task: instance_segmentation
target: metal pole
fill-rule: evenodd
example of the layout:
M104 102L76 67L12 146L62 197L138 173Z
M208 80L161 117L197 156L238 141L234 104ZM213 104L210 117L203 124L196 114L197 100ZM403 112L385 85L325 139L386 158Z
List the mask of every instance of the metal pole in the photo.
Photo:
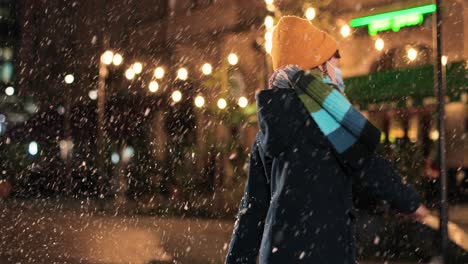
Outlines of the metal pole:
M106 139L105 130L106 129L105 122L105 117L106 91L105 93L106 78L108 73L106 65L100 60L99 67L98 89L97 116L97 123L98 127L97 134L97 164L98 178L97 182L100 196L104 195L103 190L104 186L104 182L107 178L105 166L105 137Z
M437 78L435 84L436 84L438 103L438 118L439 138L438 153L439 151L440 177L440 228L441 250L443 263L448 263L448 230L447 226L448 218L447 189L446 157L446 150L445 125L444 121L445 117L445 90L443 85L442 60L441 62L442 54L442 37L441 0L436 0L436 18L435 22L436 38L436 60L435 65Z

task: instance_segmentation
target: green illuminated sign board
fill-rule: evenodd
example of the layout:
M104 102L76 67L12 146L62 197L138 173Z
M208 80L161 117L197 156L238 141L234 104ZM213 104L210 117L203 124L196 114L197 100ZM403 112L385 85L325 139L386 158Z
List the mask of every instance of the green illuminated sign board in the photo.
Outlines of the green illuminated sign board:
M397 32L403 27L414 26L422 24L424 20L424 15L427 14L432 13L436 11L436 5L434 4L411 8L384 13L363 17L352 19L350 23L351 27L355 28L358 27L367 26L370 35L375 36L379 32L390 30Z

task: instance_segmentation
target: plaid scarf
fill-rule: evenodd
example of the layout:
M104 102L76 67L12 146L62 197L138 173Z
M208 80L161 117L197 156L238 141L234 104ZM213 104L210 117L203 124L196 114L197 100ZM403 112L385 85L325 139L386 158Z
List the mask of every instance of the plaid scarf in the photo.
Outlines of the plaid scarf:
M275 71L270 80L270 88L293 88L315 122L331 144L338 157L342 162L353 170L361 169L364 164L374 152L380 140L380 136L381 132L374 126L357 110L353 107L343 94L340 93L334 86L323 82L322 73L317 70L302 71L299 67L293 65L289 65Z

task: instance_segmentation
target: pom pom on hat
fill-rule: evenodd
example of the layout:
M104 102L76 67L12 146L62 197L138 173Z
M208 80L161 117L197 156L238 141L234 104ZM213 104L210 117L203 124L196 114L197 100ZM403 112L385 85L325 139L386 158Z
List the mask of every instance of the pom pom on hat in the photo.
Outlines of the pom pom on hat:
M273 30L272 45L272 49L271 53L274 70L290 64L298 65L301 69L308 69L316 67L322 64L332 57L338 49L338 43L333 37L311 24L308 20L293 16L286 16L281 18Z

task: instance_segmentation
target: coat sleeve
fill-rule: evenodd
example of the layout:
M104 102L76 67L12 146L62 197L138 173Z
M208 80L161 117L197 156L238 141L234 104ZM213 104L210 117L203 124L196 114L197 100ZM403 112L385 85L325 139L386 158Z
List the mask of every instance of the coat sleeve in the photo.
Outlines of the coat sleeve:
M261 242L266 215L269 207L270 199L270 188L267 179L266 171L262 161L263 158L256 142L254 142L251 148L249 163L248 178L246 183L243 197L240 203L239 209L226 259L226 264L255 264Z
M413 212L420 206L420 200L419 196L412 186L403 183L400 175L397 170L391 162L385 159L378 154L374 154L361 171L358 172L355 178L364 189L377 199L389 202L390 206L398 212L408 214Z

